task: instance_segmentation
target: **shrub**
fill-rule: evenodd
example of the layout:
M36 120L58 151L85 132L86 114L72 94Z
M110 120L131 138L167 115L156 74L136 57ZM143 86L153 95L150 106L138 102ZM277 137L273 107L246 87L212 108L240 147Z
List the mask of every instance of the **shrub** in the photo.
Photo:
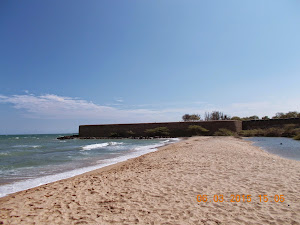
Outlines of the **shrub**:
M170 132L169 134L169 129L166 127L156 127L158 128L144 130L146 131L144 132L150 136L169 136Z
M241 130L239 133L240 136L247 137L253 137L254 135L253 130Z
M239 132L239 135L246 137L261 136L265 136L265 131L261 129L253 129L251 130L243 130Z
M297 131L300 130L298 127L297 129L295 124L288 124L284 126L284 131L282 135L282 136L287 137L292 137L298 134L296 133L300 133Z
M297 135L292 138L295 140L300 140L300 133L297 134Z
M125 133L129 136L134 136L136 134L131 130L130 130Z
M265 130L261 129L254 129L253 131L254 135L252 136L260 137L261 136L265 136Z
M300 128L295 128L295 130L294 128L292 132L294 132L294 135L293 136L300 134Z
M265 130L265 135L263 136L270 137L281 137L284 131L282 128L277 128L271 127L273 128L269 128Z
M246 137L260 136L261 138L262 136L269 137L293 137L299 133L300 133L300 128L295 128L295 125L291 124L287 125L286 124L285 128L280 128L276 127L265 129L257 129L247 130L243 130L239 132L239 135Z
M210 131L206 129L201 126L197 125L190 125L188 128L189 131L194 135L205 135Z
M286 131L291 130L295 128L296 126L296 124L288 124L284 125L285 132Z
M214 136L233 136L234 134L235 133L230 130L224 128L220 128L219 130L214 133Z
M110 137L120 137L121 135L115 132L111 132L113 133L110 133Z
M239 132L239 135L245 137L251 137L255 136L255 134L254 130L243 130Z

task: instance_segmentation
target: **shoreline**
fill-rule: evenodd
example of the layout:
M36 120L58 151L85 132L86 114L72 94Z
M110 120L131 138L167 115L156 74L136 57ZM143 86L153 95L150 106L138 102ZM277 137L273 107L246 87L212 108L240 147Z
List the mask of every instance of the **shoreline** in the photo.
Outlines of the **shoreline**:
M300 165L298 161L291 160L272 154L252 145L250 141L228 137L192 137L160 148L156 151L134 158L73 177L19 192L0 198L0 221L4 224L13 223L68 224L84 223L89 224L155 223L200 224L210 223L233 224L259 223L290 224L300 224L300 217L297 213L300 209L298 188L300 184L299 177ZM228 199L230 195L247 194L254 196L252 202L197 202L197 195L206 195L211 199L215 194L222 195ZM278 203L272 202L259 202L257 194L272 196L279 194L285 196L285 202Z
M0 199L9 195L24 191L52 183L78 176L110 166L135 158L139 157L145 154L156 151L161 147L169 145L177 142L185 138L176 138L176 140L173 138L159 138L163 140L168 139L170 142L164 142L150 145L142 146L147 148L141 151L134 151L130 154L119 156L115 158L107 159L106 162L97 164L92 166L88 166L72 170L62 172L45 176L36 177L36 178L22 180L10 183L7 183L0 186L0 190L4 193L0 193Z
M269 154L276 156L278 156L281 158L300 162L300 159L298 155L283 155L290 152L287 150L285 153L284 150L283 151L282 146L286 146L284 142L289 141L296 141L298 140L294 140L288 137L242 137L243 140L251 142L253 146L257 147ZM260 143L258 142L262 140L254 140L259 138L266 139L268 139L268 141L271 139L284 139L284 141L279 144L281 147L281 148L277 146L271 145L267 145L263 146L262 144L258 144ZM276 150L279 152L274 152L274 150ZM295 148L294 145L293 147Z

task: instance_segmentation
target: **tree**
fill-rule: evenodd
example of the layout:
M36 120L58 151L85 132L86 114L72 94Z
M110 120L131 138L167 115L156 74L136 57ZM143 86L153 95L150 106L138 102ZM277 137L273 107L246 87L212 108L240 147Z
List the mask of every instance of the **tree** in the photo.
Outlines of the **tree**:
M215 120L230 120L230 116L223 113L223 112L218 111L214 111L210 113L209 112L205 112L205 119L206 121Z
M190 120L193 121L199 121L201 118L202 117L198 114L193 114L190 116Z
M205 112L205 121L209 121L211 117L209 112Z
M259 120L259 117L255 115L251 116L248 118L251 120Z
M267 120L271 119L267 116L265 116L261 118L263 119L261 120Z
M259 117L255 115L248 117L243 117L242 120L259 120Z
M285 113L279 112L275 114L276 115L271 118L275 119L279 119L292 118L298 118L296 117L300 118L300 113L296 111L291 111L287 113Z
M230 119L233 120L243 120L241 118L237 116L234 116Z
M183 121L185 121L185 122L190 120L190 115L188 114L186 114L182 116Z
M183 121L187 122L188 121L199 121L201 118L202 117L198 114L190 114L192 115L188 114L186 114L182 116Z
M223 118L221 119L224 120L231 120L231 117L228 115L224 114Z
M219 111L214 111L211 113L210 120L221 120L222 116L223 118L223 113Z
M298 117L298 112L296 111L291 111L285 114L285 118L294 118Z
M283 118L284 117L284 113L280 112L278 112L275 114L276 115L272 117L272 119L276 119Z

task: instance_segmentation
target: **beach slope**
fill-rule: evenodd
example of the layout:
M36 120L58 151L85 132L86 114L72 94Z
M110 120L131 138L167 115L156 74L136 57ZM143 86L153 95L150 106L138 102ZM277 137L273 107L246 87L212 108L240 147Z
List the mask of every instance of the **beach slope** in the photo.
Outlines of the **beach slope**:
M0 199L0 224L300 224L300 162L281 158L264 151L247 141L231 137L193 137L161 148L157 151L114 165L71 178L17 193Z

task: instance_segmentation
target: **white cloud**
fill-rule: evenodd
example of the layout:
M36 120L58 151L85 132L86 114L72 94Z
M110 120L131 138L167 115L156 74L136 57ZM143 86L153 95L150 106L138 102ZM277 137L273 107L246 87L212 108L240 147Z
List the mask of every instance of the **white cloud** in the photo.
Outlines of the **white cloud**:
M0 103L5 103L12 104L14 108L21 110L25 117L33 118L58 119L76 119L80 120L85 119L94 119L102 123L106 123L106 121L117 123L144 122L180 121L182 115L187 113L191 114L195 113L203 116L206 111L211 111L216 110L221 111L232 116L249 116L253 115L264 116L264 115L273 116L277 112L300 111L300 99L279 100L255 102L234 103L223 106L209 104L202 102L198 102L198 105L193 102L184 104L168 105L169 104L152 105L151 110L147 105L136 107L138 106L125 106L126 109L117 108L117 105L106 106L100 105L77 98L66 97L49 94L36 96L32 94L28 94L24 95L14 95L10 96L0 95Z
M114 98L115 101L119 103L123 103L124 101L122 97L117 97L119 98Z
M13 104L13 107L17 109L24 110L26 117L37 118L44 118L67 119L93 119L110 120L114 119L118 121L147 121L151 120L155 121L155 118L152 117L155 116L159 119L161 116L159 111L146 109L126 110L113 107L98 105L88 101L74 98L59 96L51 94L37 96L33 95L18 95L8 96L0 95L0 103L8 103Z

